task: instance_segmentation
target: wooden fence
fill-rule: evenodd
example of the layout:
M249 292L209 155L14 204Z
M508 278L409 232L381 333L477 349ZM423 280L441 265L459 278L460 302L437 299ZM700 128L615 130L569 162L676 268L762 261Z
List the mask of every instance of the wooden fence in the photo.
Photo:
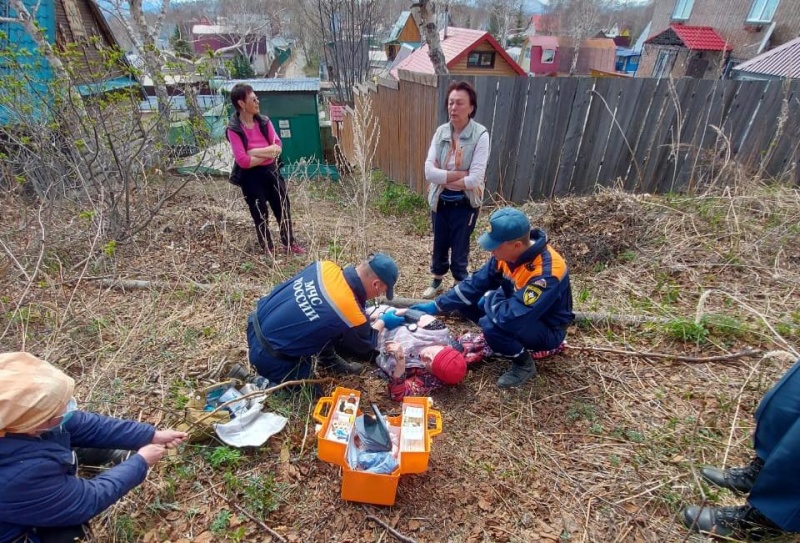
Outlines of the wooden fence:
M563 195L592 193L597 185L623 187L630 191L661 192L681 190L713 180L729 158L754 171L777 177L793 173L800 179L800 81L751 81L680 79L556 78L463 77L475 86L479 102L475 120L488 127L493 140L486 181L488 192L515 202ZM446 90L451 78L400 72L400 82L386 82L359 88L372 97L373 111L380 125L380 138L374 164L395 180L421 192L424 188L424 159L435 128L446 121ZM337 132L345 157L352 157L352 115L348 114Z

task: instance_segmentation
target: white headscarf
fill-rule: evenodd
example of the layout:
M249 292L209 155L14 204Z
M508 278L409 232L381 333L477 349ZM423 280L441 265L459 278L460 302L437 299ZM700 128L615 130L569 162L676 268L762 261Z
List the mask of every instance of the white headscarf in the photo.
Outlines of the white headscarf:
M49 420L59 415L73 394L74 388L74 380L52 365L28 353L22 352L0 353L0 438L7 433L27 433Z

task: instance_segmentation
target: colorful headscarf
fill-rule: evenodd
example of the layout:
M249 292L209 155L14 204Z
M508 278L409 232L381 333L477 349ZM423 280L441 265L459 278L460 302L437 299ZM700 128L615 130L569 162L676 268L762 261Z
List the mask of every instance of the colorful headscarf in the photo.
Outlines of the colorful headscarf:
M59 415L73 394L74 388L74 380L52 365L28 353L22 352L0 353L0 438L7 433L27 433L49 420Z

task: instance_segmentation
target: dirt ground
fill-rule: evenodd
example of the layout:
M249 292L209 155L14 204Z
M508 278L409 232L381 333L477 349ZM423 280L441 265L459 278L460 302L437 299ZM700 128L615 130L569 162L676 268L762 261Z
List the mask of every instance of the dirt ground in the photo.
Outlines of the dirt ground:
M576 311L609 319L581 319L569 330L567 351L540 363L537 379L518 390L501 391L494 385L505 366L487 362L473 369L462 384L437 392L433 404L443 415L443 433L434 439L428 472L401 477L393 508L341 501L339 469L317 460L313 401L304 396L270 398L269 407L289 417L289 426L261 448L232 452L211 441L193 443L152 471L146 482L93 523L100 541L277 541L268 530L291 542L384 542L396 540L373 515L410 540L421 542L659 542L703 541L686 533L677 516L683 506L705 501L733 505L742 498L700 484L695 469L702 464L735 465L749 461L753 412L761 396L796 359L800 324L797 290L800 286L800 196L795 188L749 185L698 195L636 196L614 192L523 205L570 263ZM5 256L0 261L1 349L26 349L55 362L76 378L82 407L164 425L180 423L187 392L223 379L232 362L246 362L245 321L257 298L317 257L353 264L369 250L390 252L401 266L397 295L418 298L427 284L431 237L425 229L424 205L395 215L358 205L345 186L314 181L294 182L291 195L296 228L310 255L269 259L257 254L248 213L238 192L222 179L192 182L133 243L99 246L92 227L75 214L50 209L43 222L14 195L5 193L0 224ZM336 378L324 385L357 388L390 415L399 414L379 377L372 372L360 377ZM111 289L106 279L149 280L149 288ZM450 319L454 333L475 329L468 322ZM485 256L475 247L470 260L478 268ZM634 324L614 319L647 317L652 321ZM484 209L477 230L482 231L491 208Z

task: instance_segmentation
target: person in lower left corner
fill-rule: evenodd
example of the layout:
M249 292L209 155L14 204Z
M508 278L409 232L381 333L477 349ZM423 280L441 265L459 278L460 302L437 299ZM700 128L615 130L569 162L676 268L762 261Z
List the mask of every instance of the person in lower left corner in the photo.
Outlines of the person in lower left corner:
M405 396L427 396L446 385L456 385L463 380L467 372L467 362L462 352L463 348L450 334L443 320L418 312L400 310L397 314L403 316L405 324L386 331L380 336L383 347L376 360L378 365L389 378L388 389L391 400L402 401Z
M800 366L799 359L763 397L755 413L756 425L754 440L755 455L749 464L743 467L728 468L702 467L700 474L708 483L748 496L744 505L730 507L704 506L689 506L682 511L682 521L692 531L719 536L728 540L732 538L758 540L779 535L783 532L800 532L800 472L797 467L800 461Z
M88 522L144 481L149 469L163 457L167 449L180 445L187 437L186 433L173 430L159 430L150 425L128 420L117 419L79 410L73 397L74 380L55 367L27 352L0 353L0 543L55 543L80 541L89 536ZM88 447L96 460L116 460L118 464L89 480L77 477L77 464L83 460L73 452L72 447ZM123 448L127 454L119 454Z

